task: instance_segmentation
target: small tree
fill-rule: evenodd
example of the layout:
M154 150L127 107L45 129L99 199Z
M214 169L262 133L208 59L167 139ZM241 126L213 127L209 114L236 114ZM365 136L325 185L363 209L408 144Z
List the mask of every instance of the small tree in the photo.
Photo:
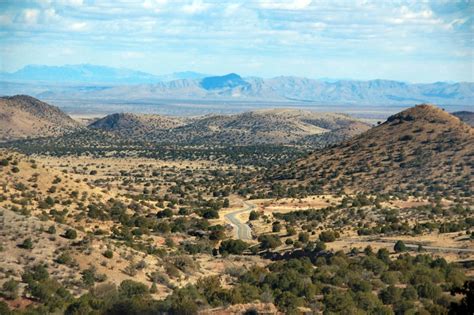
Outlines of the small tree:
M259 219L260 216L258 212L253 210L252 210L249 215L249 220L251 221Z
M54 225L52 225L48 228L47 232L50 234L54 234L56 233L56 229Z
M109 258L109 259L113 257L113 251L111 250L107 250L103 253L104 257Z
M399 240L395 243L394 247L394 251L398 253L406 251L406 246L403 241Z
M324 231L320 233L319 238L322 242L331 242L335 241L338 236L334 231Z
M10 279L4 283L2 287L3 289L3 291L1 295L7 299L11 299L12 300L17 298L18 296L18 289L19 283L13 279Z
M26 239L18 246L24 249L31 249L33 248L33 244L31 238L28 238Z
M275 222L272 226L272 232L276 233L281 231L282 226L281 225L279 222Z
M307 243L309 240L309 234L306 232L300 232L298 236L298 240L303 243Z
M222 241L218 251L222 254L234 254L239 255L243 253L248 247L247 243L241 240L226 240Z
M68 231L67 229L64 235L65 238L70 239L75 239L77 238L77 234L76 230L72 229L68 229Z

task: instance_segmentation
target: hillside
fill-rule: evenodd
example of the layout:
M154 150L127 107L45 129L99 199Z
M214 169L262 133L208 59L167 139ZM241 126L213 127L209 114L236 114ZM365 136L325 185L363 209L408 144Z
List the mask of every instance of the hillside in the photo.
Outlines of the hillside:
M368 129L369 125L343 114L319 113L310 111L286 109L272 109L248 112L232 115L212 115L194 118L186 120L177 118L154 115L115 114L106 117L90 125L91 128L112 132L116 135L125 137L132 134L146 140L152 140L158 142L164 142L190 144L222 144L243 145L266 144L287 144L299 141L308 136L335 133L330 137L335 142L346 139L347 135L346 131L352 130L352 136ZM310 142L312 144L324 144L324 138ZM354 129L355 124L359 127Z
M48 104L26 95L19 95L10 97L0 97L0 140L9 140L27 137L50 136L59 135L64 133L73 131L79 128L80 124L75 121L56 107Z
M466 111L461 111L452 113L452 114L457 117L462 121L470 125L470 126L474 126L474 112Z
M129 136L142 137L156 132L175 128L183 124L184 120L179 118L161 116L159 115L142 115L127 113L118 113L109 115L90 124L89 127L93 129L99 129L105 131L115 132L127 137Z
M286 167L270 171L269 178L291 185L305 185L312 188L319 187L332 191L344 191L353 192L357 191L374 192L402 191L409 192L431 192L452 190L459 195L472 195L472 161L474 154L474 129L454 116L432 105L419 105L387 118L386 122L344 143L329 150L315 152L307 158L297 161Z

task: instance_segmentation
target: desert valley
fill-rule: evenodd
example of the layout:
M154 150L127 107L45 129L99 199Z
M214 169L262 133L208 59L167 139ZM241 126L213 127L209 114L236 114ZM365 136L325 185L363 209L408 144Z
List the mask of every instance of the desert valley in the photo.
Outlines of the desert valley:
M474 274L473 181L474 131L470 112L451 114L433 105L416 105L374 125L349 115L292 109L259 110L237 114L178 117L149 114L118 113L95 119L73 119L58 108L26 95L0 98L0 148L1 296L1 313L28 314L63 313L70 314L255 314L300 313L443 314L449 311L461 313L468 307L465 296Z

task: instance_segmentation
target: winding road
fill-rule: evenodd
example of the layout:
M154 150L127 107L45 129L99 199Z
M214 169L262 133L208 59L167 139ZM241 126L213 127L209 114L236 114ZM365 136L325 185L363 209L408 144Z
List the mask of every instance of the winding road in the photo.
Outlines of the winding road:
M249 212L255 209L257 206L248 202L244 201L244 208L224 215L225 219L230 222L230 223L234 228L236 238L243 240L252 240L252 232L250 226L244 222L241 221L237 216L242 213Z

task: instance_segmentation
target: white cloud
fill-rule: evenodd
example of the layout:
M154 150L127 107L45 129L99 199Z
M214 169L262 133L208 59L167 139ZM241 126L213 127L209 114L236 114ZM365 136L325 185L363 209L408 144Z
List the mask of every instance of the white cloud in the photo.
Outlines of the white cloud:
M152 10L155 12L160 12L165 6L168 2L167 0L147 0L143 1L143 7L148 10Z
M426 8L418 11L413 10L406 6L402 6L397 10L397 16L388 18L387 21L392 24L401 25L425 25L438 26L444 29L449 30L453 27L450 23L446 23L440 18L436 16L432 10Z
M36 9L25 9L23 12L23 19L25 23L30 24L36 24L38 21L40 15L40 11Z
M188 14L196 14L201 13L208 10L210 8L210 4L207 4L205 3L201 0L193 0L191 4L185 5L184 5L182 9L183 11L184 12Z
M319 31L323 30L327 28L327 24L325 23L320 22L316 22L311 24L312 29Z
M135 59L144 58L145 56L145 54L141 52L135 51L126 51L121 54L121 57L127 59Z
M59 4L67 5L72 6L82 6L84 4L83 0L57 0L56 2Z
M71 24L70 24L68 28L72 31L78 32L86 30L88 28L88 24L85 22L75 22Z
M224 15L227 16L233 15L236 12L240 9L241 5L242 4L237 3L233 3L226 6L224 10Z
M261 1L260 2L260 7L267 9L289 10L301 10L306 8L309 7L312 2L312 0L301 0L285 1L278 0L280 1L270 0L263 0Z

